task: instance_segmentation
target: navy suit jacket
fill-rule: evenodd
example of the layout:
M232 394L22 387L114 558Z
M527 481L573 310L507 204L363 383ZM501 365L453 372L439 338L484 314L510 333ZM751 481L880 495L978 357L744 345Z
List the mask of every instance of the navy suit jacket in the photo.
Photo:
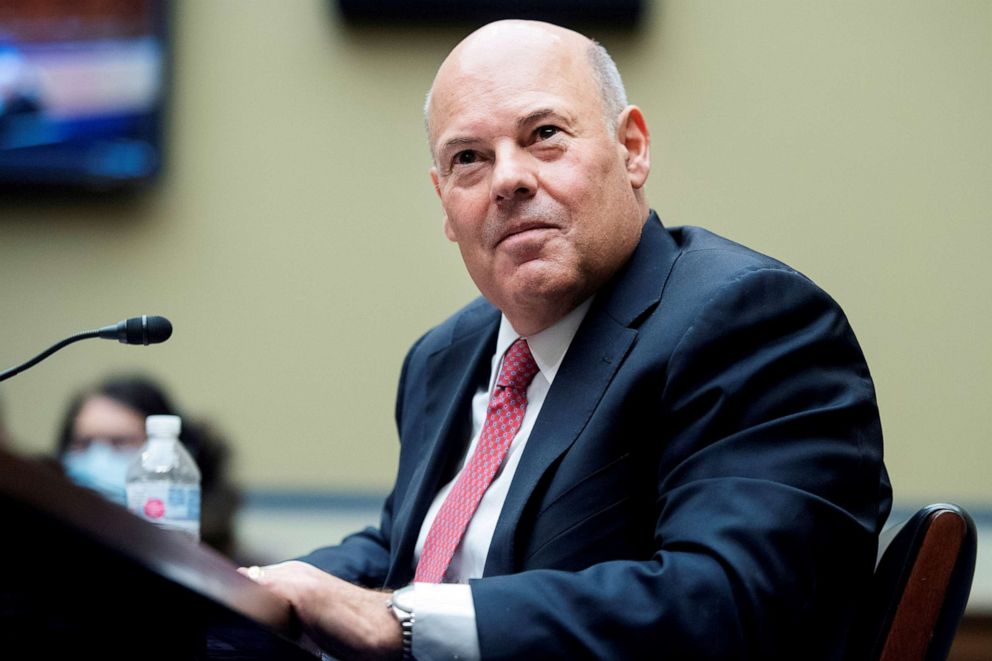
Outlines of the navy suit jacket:
M652 212L632 258L598 294L566 354L528 441L494 532L483 578L470 581L483 658L716 659L842 656L857 608L873 571L878 534L890 508L890 490L882 459L881 432L871 378L854 335L839 306L810 280L787 266L699 228L666 229ZM422 337L405 358L395 411L401 444L398 474L379 524L303 559L343 578L369 586L396 588L413 580L412 551L425 514L440 485L450 478L469 438L471 396L487 378L501 313L480 298Z

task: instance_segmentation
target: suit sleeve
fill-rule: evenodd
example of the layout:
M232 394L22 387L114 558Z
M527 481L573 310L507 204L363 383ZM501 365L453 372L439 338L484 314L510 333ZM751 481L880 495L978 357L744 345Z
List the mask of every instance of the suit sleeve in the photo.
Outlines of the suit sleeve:
M344 580L370 588L379 588L384 584L389 567L389 551L383 530L389 530L392 496L390 495L384 506L378 528L371 526L360 532L345 537L340 544L319 548L297 559L312 565Z
M680 339L641 381L658 392L635 394L658 411L659 428L642 429L656 476L652 550L642 558L617 558L574 571L538 569L471 582L482 658L723 659L833 658L841 655L861 592L873 570L878 526L889 505L889 488L882 464L881 434L871 381L860 349L842 312L830 298L801 275L783 268L754 268L730 277L685 319ZM651 328L641 328L638 352L649 348Z
M319 548L306 555L297 559L315 566L344 580L371 588L379 588L384 586L390 568L391 550L389 541L392 529L395 492L391 492L387 497L382 508L378 527L371 526L361 531L344 538L340 544ZM406 379L411 358L423 339L422 337L407 354L401 371L396 408L396 421L401 420Z

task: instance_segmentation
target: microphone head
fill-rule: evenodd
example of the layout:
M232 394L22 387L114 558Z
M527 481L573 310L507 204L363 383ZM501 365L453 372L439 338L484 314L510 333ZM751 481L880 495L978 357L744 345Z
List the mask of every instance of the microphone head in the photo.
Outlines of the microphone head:
M118 332L117 338L121 343L149 345L164 342L170 338L173 330L169 320L161 316L149 316L144 315L124 320L117 325Z

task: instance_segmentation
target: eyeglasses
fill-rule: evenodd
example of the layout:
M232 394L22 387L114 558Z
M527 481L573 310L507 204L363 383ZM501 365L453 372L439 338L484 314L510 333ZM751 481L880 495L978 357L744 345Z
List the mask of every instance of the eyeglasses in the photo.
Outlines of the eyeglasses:
M70 441L67 449L71 451L84 450L94 443L103 443L115 449L126 449L139 446L144 443L146 439L145 435L116 435L84 436L73 436Z

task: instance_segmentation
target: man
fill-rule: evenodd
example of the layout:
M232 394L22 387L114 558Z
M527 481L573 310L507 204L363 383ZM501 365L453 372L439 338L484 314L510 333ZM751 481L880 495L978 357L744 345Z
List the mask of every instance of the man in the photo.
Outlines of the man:
M872 572L879 530L891 506L874 393L860 349L840 309L824 292L789 267L697 228L665 229L648 207L643 189L649 170L649 135L641 110L627 104L615 65L597 44L566 29L539 23L506 20L483 27L459 44L438 70L426 107L433 162L431 176L445 212L444 227L483 296L417 341L404 362L396 411L401 447L397 480L378 525L303 559L249 572L290 600L309 633L327 650L344 658L455 658L777 658L797 655L830 658L843 656L863 590Z

